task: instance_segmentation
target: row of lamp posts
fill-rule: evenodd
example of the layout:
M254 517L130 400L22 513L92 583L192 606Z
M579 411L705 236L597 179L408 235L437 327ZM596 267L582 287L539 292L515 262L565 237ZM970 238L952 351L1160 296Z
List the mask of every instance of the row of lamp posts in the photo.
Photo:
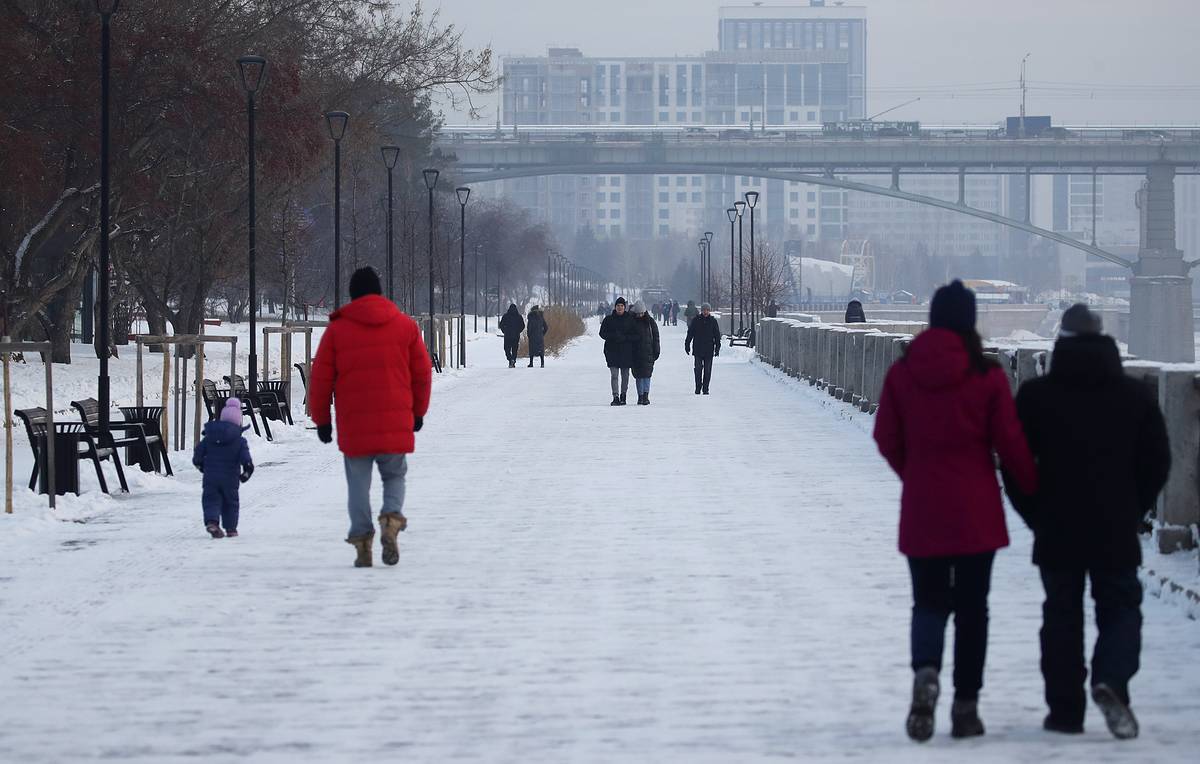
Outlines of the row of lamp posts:
M750 211L750 268L749 345L753 348L755 339L756 308L755 303L756 294L754 250L754 210L760 197L757 191L747 191L744 200L738 200L726 211L730 224L730 302L729 331L730 335L741 334L746 331L745 323L747 316L744 285L742 221L747 207ZM737 254L735 275L734 232L735 222L737 230ZM738 314L738 327L736 333L734 326L734 312ZM737 287L736 304L734 290L735 282ZM712 235L706 232L706 238Z

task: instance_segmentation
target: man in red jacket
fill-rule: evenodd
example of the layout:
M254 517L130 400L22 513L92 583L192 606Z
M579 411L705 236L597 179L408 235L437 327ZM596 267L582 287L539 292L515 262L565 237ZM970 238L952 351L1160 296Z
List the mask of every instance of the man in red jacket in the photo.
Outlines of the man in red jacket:
M309 395L310 412L322 443L332 442L331 402L336 397L338 445L343 454L348 490L348 508L351 525L346 541L356 547L355 567L371 567L375 530L371 515L369 492L373 466L378 465L383 483L383 506L379 515L382 537L382 557L386 565L398 563L397 534L408 525L402 511L405 490L406 454L414 451L414 433L421 430L430 399L431 363L417 324L382 295L379 277L369 266L354 272L349 282L350 303L332 313L312 367Z

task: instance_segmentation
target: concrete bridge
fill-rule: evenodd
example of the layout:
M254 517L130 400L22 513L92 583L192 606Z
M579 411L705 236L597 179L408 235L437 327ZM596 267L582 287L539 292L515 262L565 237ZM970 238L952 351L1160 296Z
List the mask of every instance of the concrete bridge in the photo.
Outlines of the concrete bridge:
M1175 174L1200 174L1200 129L1067 128L1049 137L1018 139L1001 137L992 130L952 129L922 131L919 135L899 137L827 136L815 131L773 130L758 134L747 131L698 128L668 131L638 127L601 129L584 126L542 126L512 133L474 128L445 128L435 144L470 183L559 174L696 174L748 176L800 182L886 196L966 214L1040 236L1130 269L1131 299L1129 342L1133 354L1158 361L1187 362L1195 360L1190 271L1200 260L1185 261L1175 241ZM1057 173L1144 174L1147 179L1138 199L1142 226L1138 260L1132 261L1066 235L1030 224L1029 186L1032 175ZM966 205L965 176L995 173L1024 175L1026 189L1023 220ZM903 174L958 174L959 192L957 202L909 192L902 188ZM847 174L891 174L890 187L846 179Z

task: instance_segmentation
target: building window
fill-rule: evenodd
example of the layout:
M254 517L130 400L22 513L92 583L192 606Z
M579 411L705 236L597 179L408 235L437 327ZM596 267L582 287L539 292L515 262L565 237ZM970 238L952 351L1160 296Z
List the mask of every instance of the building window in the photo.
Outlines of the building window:
M790 192L789 197L790 202L795 203L799 202L799 192Z
M659 203L669 203L669 192L660 192L658 195L658 199Z
M809 236L815 235L816 231L816 226L813 224L808 224L806 230Z
M596 180L596 184L599 188L599 186L606 186L607 178L603 176L599 176Z
M750 118L750 113L747 111L742 111L740 117L742 122L748 122Z
M816 201L816 192L809 191L806 196L808 202L812 203Z
M691 195L691 201L694 203L702 203L702 192L693 192Z
M692 121L698 123L702 123L702 113L698 111L692 113ZM695 96L698 101L699 96L698 91L693 95Z
M620 209L612 209L610 212L610 217L613 219L619 219L621 216Z
M659 236L669 236L670 232L670 226L665 224L660 224L658 228L658 232Z
M807 208L807 219L816 219L816 212L815 208Z
M597 219L602 219L606 218L606 210L602 208L597 210L596 211L596 215Z
M789 115L790 121L795 122L799 122L799 112L795 111L791 111Z
M668 187L670 181L669 177L665 176L658 176L658 187Z
M615 224L610 227L610 235L615 237L619 237L622 231L621 226L617 224Z
M612 192L609 196L611 203L619 203L621 200L621 194L618 192Z
M809 111L807 114L807 122L815 122L817 118L817 113L814 111Z
M666 123L670 121L670 117L669 112L661 111L658 114L658 119L660 123Z
M670 215L669 209L665 208L660 208L657 213L660 220L665 220L669 219Z
M793 207L789 212L789 217L794 218L799 218L799 210Z
M695 187L702 185L702 176L693 176L691 180L691 185Z
M596 199L597 203L603 203L606 199L606 194L602 192L598 192L596 195Z
M676 201L681 203L686 202L687 198L687 192L680 192L676 194Z
M610 185L614 187L621 187L621 177L617 176L611 179Z
M682 187L687 185L687 181L686 177L681 176L677 176L676 181L676 186Z

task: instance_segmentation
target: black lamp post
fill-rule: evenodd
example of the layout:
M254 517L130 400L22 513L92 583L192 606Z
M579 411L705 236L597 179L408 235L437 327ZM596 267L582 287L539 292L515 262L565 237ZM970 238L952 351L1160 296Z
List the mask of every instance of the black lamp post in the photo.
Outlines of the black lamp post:
M703 303L706 287L704 278L705 266L705 250L706 242L702 237L697 243L699 255L699 293L700 299Z
M474 295L473 320L473 332L477 333L478 329L479 299L479 243L474 244L474 275L473 279Z
M110 318L109 295L110 291L109 256L109 208L110 186L109 159L110 129L109 109L110 49L110 19L119 6L119 0L96 0L96 8L102 19L101 50L101 98L100 197L99 242L100 246L99 261L100 278L99 301L100 327L98 347L99 372L98 389L101 440L106 442L110 439L109 430L110 386L108 361L110 344Z
M466 366L465 339L465 208L471 192L470 187L458 187L456 191L461 210L460 221L460 330L459 334L460 360L460 366Z
M547 305L549 306L553 305L553 254L547 254L547 292L546 297Z
M334 218L334 309L340 307L341 294L340 289L341 274L340 265L340 142L344 135L349 116L348 112L340 111L329 111L325 115L330 136L335 144Z
M756 317L756 289L755 266L754 211L759 198L759 193L755 191L750 191L745 194L750 211L750 272L751 288L750 311L750 339L749 346L754 348Z
M490 303L490 293L488 290L487 267L487 252L485 248L483 259L483 271L484 303L485 325L485 334L489 333Z
M743 259L743 228L742 224L746 202L739 200L733 204L736 210L738 227L738 305L739 319L738 323L739 333L744 331L745 313L745 305Z
M711 303L713 299L712 290L712 242L714 235L714 231L706 231L704 234L706 245L706 268L704 276L705 280L705 285L706 301Z
M734 225L737 218L737 210L733 207L729 207L726 211L730 224L730 307L729 322L730 326L729 331L731 337L734 332L734 303L733 294L734 272Z
M386 232L387 238L387 280L388 298L394 302L394 258L393 197L393 171L398 159L401 149L396 146L384 146L380 150L388 172L388 195Z
M264 83L267 71L267 61L262 56L242 56L237 60L242 85L247 95L248 139L248 261L250 308L249 313L250 335L249 339L248 392L253 401L257 393L257 355L256 320L258 306L256 284L256 172L255 145L255 99L258 91Z
M434 354L434 331L435 311L434 278L434 192L440 172L436 169L428 168L421 171L428 191L428 259L429 281L429 321L427 337L427 346L431 359Z

